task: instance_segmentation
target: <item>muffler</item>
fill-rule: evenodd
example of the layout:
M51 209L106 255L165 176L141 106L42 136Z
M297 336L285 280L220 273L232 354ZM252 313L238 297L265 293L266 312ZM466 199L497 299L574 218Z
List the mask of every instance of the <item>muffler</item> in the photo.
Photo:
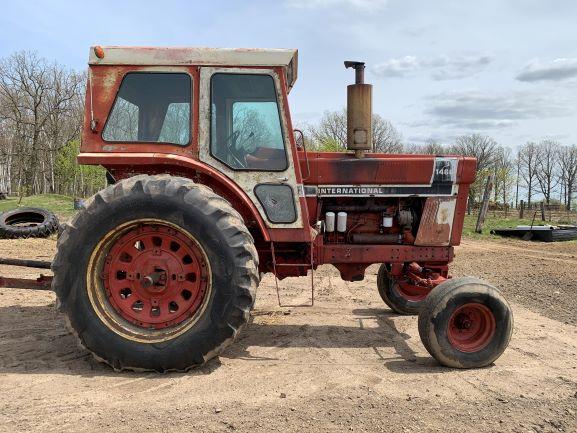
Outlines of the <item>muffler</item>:
M373 146L372 141L372 84L364 84L364 76L365 62L345 61L344 64L346 68L353 68L355 71L355 84L347 85L347 149L355 151L355 157L359 158L363 158L366 151L371 151Z

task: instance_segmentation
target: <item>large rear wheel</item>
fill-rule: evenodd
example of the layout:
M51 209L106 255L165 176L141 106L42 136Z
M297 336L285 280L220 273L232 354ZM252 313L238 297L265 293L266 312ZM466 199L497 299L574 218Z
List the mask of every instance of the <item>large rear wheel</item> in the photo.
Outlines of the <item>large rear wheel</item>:
M71 326L84 346L99 359L118 369L167 371L174 370L181 371L204 363L233 341L238 331L248 320L258 282L258 259L252 238L239 215L228 202L205 187L188 179L165 176L137 176L108 187L94 196L61 235L53 268L55 276L53 286L58 296L61 310L67 314Z

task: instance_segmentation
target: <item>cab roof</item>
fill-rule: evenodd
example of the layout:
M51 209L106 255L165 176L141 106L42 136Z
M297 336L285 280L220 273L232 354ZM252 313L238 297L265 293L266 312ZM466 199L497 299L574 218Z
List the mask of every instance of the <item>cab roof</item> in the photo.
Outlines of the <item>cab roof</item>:
M290 89L297 79L298 49L209 48L203 47L135 47L113 46L94 46L90 48L88 65L137 65L142 66L165 65L169 66L188 65L211 66L234 66L238 67L247 66L284 67L287 75L287 83ZM97 51L104 56L97 56Z

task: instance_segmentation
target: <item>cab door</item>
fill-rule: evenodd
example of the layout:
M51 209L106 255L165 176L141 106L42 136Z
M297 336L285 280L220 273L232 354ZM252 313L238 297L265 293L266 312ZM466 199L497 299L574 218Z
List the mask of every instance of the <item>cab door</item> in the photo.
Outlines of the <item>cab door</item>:
M298 197L303 185L298 185L291 137L287 125L284 107L280 102L283 94L279 77L274 69L215 68L203 67L200 72L199 159L224 173L242 188L254 203L269 228L303 228L303 214Z

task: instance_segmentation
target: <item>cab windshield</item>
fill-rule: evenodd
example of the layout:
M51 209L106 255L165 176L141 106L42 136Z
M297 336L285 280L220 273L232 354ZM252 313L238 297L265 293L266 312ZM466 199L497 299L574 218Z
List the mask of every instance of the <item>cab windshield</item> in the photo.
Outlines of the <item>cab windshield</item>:
M270 75L245 74L214 74L211 81L211 154L234 170L249 170L282 171L287 168L287 159L274 81Z

